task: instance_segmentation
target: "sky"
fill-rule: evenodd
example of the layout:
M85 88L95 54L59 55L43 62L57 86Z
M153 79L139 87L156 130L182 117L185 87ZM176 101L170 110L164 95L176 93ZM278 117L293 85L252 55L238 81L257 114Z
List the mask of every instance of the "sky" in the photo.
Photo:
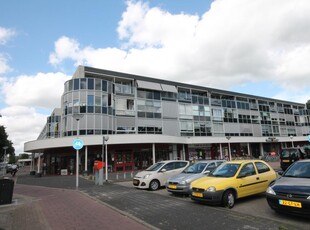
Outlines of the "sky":
M78 66L82 65L203 86L254 95L302 103L306 103L310 98L310 13L310 0L304 0L213 0L90 0L29 0L25 1L15 0L0 0L0 115L0 125L4 125L17 155L23 152L24 143L37 139L53 109L60 106L65 81L70 79Z

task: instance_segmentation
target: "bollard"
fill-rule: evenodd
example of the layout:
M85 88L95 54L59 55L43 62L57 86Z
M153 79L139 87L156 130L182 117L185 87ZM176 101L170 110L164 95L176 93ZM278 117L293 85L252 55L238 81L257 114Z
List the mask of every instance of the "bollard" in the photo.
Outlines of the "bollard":
M133 170L131 173L131 178L133 178Z
M119 178L118 172L116 175L116 180L120 179Z
M126 172L124 172L124 179L126 179Z

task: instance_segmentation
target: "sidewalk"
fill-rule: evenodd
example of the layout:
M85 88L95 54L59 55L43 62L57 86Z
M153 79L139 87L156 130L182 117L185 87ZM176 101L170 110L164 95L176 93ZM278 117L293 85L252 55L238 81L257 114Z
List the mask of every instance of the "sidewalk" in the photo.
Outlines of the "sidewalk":
M44 185L49 180L50 186L54 186L57 178L60 185L69 184L65 181L70 181L74 182L74 177L56 177L36 178L32 176L22 175L17 180L15 184L12 204L8 205L0 205L0 229L11 230L19 229L28 230L48 230L77 229L75 230L85 229L89 230L94 229L120 230L127 229L143 230L151 228L139 221L129 217L111 208L99 201L86 196L78 190L74 189L55 188L32 185L19 184L18 181L21 180ZM89 184L81 178L81 186L90 186L94 183ZM63 179L63 183L59 182Z

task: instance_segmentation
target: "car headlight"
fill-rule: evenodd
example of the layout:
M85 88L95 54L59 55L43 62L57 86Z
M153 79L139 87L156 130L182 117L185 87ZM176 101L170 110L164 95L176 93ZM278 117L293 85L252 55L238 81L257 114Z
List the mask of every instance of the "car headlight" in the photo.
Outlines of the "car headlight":
M216 188L212 186L210 187L205 191L210 192L216 192Z
M270 187L268 187L266 191L266 193L274 195L276 195L275 191Z
M143 179L147 179L151 174L145 174L147 175L143 176Z
M188 181L184 180L180 182L179 183L179 184L184 185L190 183Z

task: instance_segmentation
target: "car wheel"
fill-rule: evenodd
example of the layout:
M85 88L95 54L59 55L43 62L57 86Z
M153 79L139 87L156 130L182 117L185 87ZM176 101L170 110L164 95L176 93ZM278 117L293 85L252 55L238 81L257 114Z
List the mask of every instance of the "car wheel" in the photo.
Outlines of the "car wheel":
M230 209L234 207L235 201L235 195L233 191L231 190L229 190L225 192L223 196L222 201L223 206Z
M153 180L150 182L149 189L152 191L154 191L159 189L160 185L159 181L157 180Z

